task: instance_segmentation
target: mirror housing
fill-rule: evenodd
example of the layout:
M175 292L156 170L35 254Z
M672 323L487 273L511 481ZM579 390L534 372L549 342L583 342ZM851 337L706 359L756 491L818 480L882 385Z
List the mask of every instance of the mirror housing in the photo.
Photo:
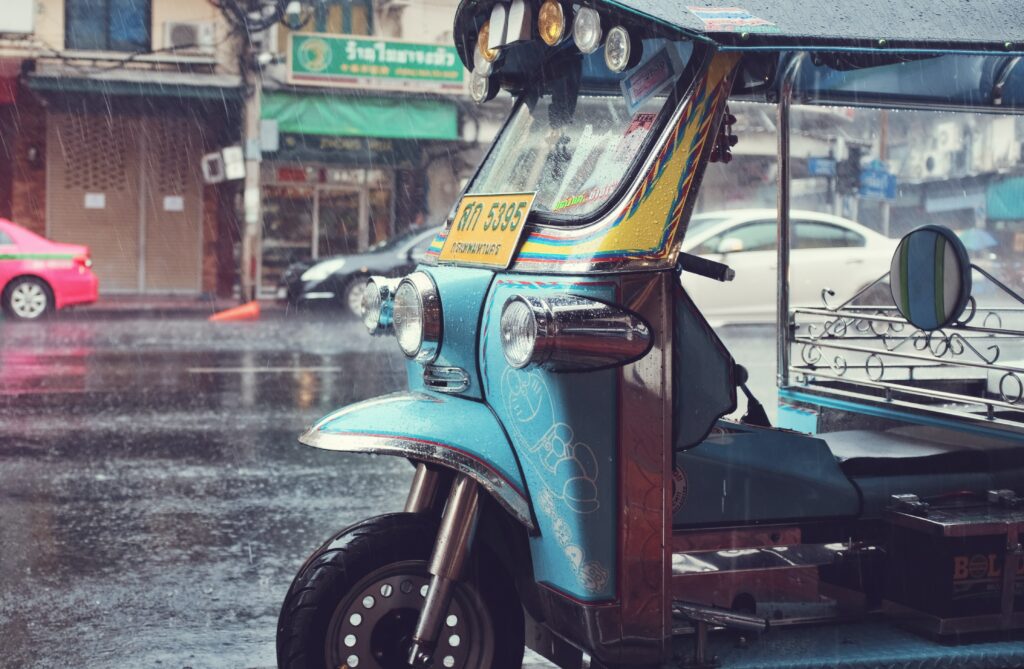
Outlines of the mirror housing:
M715 252L723 255L733 253L744 251L744 245L741 239L737 237L726 237L721 240Z

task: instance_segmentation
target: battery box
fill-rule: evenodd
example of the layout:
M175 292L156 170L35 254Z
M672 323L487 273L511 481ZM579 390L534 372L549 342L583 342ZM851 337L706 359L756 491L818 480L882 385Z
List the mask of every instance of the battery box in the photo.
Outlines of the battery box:
M991 491L986 500L965 498L938 504L923 504L911 495L895 496L896 505L885 513L887 562L882 610L913 628L936 637L1024 628L1024 562L1021 544L1024 532L1024 505L1011 491Z

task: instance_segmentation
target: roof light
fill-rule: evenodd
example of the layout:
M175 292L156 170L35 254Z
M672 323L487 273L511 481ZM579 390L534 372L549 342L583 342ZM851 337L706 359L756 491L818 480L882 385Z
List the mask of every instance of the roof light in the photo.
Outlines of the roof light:
M482 25L478 35L477 48L482 57L488 62L493 63L498 57L499 53L496 48L493 49L488 47L490 36L490 22L488 21Z
M493 99L498 91L498 87L490 76L479 74L474 70L470 77L469 88L471 97L476 103L481 104Z
M566 13L565 9L559 0L544 0L538 13L538 31L541 38L547 45L553 46L559 43L567 36Z
M594 8L582 7L575 13L572 29L574 41L578 49L585 54L591 54L599 48L603 35L600 15Z
M486 76L491 74L493 70L493 63L487 60L483 54L479 49L473 49L473 66L472 73Z
M610 29L605 41L605 61L610 70L618 73L634 67L639 63L642 52L642 48L640 42L634 38L625 27L619 25Z

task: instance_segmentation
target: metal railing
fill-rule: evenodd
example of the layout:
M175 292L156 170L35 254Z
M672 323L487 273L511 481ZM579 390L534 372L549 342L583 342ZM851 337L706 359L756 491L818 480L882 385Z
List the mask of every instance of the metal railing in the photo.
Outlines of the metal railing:
M823 290L821 307L795 307L790 310L789 344L790 360L788 368L793 385L853 391L886 401L927 410L1024 424L1024 298L980 268L972 265L973 270L988 279L993 288L988 297L1003 301L998 306L982 307L973 295L962 315L950 326L936 330L922 330L910 324L893 305L856 305L859 298L889 278L887 273L841 305L829 305L830 290Z

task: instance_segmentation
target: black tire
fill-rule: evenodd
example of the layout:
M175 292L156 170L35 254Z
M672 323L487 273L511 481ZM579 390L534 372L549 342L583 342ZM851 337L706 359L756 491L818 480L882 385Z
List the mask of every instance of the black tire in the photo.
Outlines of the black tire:
M362 319L361 306L354 308L354 302L361 302L363 288L367 282L368 276L360 274L348 279L344 284L339 294L339 304L347 316L357 319ZM358 300L356 300L356 291L358 291Z
M54 309L54 297L52 289L45 281L35 277L19 277L8 283L0 297L4 313L9 317L16 320L31 321L40 319L51 313Z
M419 514L400 513L376 517L349 527L330 539L308 558L293 581L283 604L277 628L277 656L279 669L335 669L344 665L360 669L401 669L409 666L405 659L422 600L420 589L429 579L427 565L437 531L436 521ZM449 613L451 629L447 620L435 657L434 667L461 667L465 669L520 669L524 650L524 622L522 609L511 578L502 573L498 561L479 548L468 571L469 577L456 590ZM378 593L379 606L365 597L370 593Z

